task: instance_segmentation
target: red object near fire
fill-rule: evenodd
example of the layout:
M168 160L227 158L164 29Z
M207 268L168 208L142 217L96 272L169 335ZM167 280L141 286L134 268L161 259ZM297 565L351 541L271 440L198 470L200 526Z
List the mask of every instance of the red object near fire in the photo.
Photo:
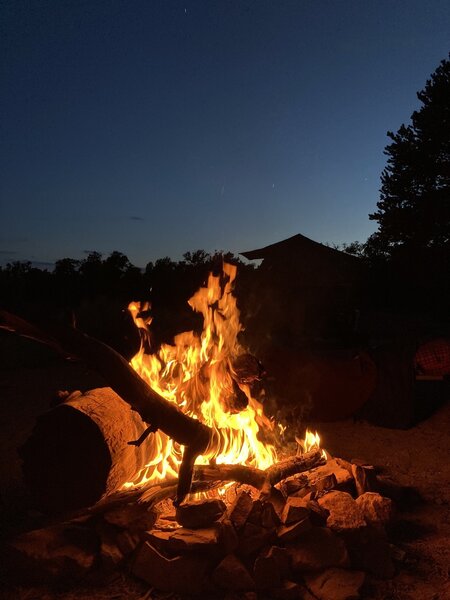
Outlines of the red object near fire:
M416 371L418 374L440 376L450 375L450 339L440 338L432 340L421 345L416 352L414 360Z

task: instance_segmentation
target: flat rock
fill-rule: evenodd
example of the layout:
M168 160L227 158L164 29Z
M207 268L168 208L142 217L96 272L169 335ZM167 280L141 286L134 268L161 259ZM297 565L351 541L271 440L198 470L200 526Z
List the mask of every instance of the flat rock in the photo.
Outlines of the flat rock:
M229 554L222 560L212 573L212 580L220 589L235 591L247 591L255 589L255 582L246 568L240 560L233 554Z
M272 533L261 526L255 525L251 523L246 523L246 524L240 533L239 548L239 554L245 556L250 556L262 548L272 537Z
M302 584L288 580L284 580L281 585L281 586L275 589L271 590L271 597L275 600L314 600L313 596L309 593L306 587Z
M205 501L186 503L176 508L176 519L178 523L184 527L191 529L199 529L208 527L221 518L226 510L226 504L221 500L214 499Z
M172 558L165 557L147 541L139 549L131 568L133 574L159 590L187 594L198 594L208 586L207 572L210 567L210 562L203 556L194 556L189 554Z
M282 522L286 525L289 525L298 521L301 521L309 516L310 511L307 505L308 501L302 498L296 497L291 497L287 499L281 518Z
M393 511L393 504L391 499L384 497L377 493L371 492L365 492L356 499L356 503L360 508L367 523L385 525L392 519Z
M264 555L265 556L273 558L276 562L279 568L280 574L283 579L288 579L291 574L290 561L290 557L285 547L271 546Z
M242 490L237 496L235 500L231 506L228 511L228 517L229 519L237 529L242 528L245 524L252 510L254 501L249 493Z
M284 525L280 526L277 530L277 537L279 541L283 543L287 543L297 539L305 532L310 530L312 526L310 519L307 517L299 521L298 521L290 525Z
M365 577L365 573L360 571L350 571L337 568L331 568L317 575L309 575L305 577L306 585L318 600L358 600L360 597L359 591L363 584Z
M150 510L143 504L136 502L128 504L125 504L111 509L103 514L104 520L122 529L130 531L144 531L152 528L157 519L157 512Z
M78 524L62 523L57 525L28 532L21 535L8 544L8 555L6 562L10 559L12 568L19 573L22 581L45 581L58 579L71 580L76 580L86 575L94 565L95 561L101 550L101 540L97 532L92 528Z
M151 530L145 533L145 538L150 544L161 552L168 555L181 554L194 551L204 551L209 552L219 547L219 533L218 529L214 527L201 529L188 529L183 527L172 531Z
M329 529L320 527L314 527L303 534L299 540L287 547L287 551L291 558L292 571L296 572L315 571L331 567L344 567L348 565L349 560L347 550L344 541L337 536Z
M337 532L353 530L365 527L366 525L361 509L353 498L348 493L339 491L331 491L324 496L318 499L318 504L322 507L329 511L329 515L327 519L327 527Z

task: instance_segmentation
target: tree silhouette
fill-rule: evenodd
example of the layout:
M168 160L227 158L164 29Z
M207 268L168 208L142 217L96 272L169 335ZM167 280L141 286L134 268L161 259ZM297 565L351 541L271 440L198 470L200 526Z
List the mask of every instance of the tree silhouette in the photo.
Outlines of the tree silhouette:
M387 134L392 141L384 150L389 159L381 177L382 186L378 210L368 217L378 222L380 228L368 240L366 250L369 254L391 258L398 254L410 253L414 256L428 257L445 262L449 259L450 241L450 60L443 60L427 82L424 89L416 94L423 106L411 115L411 125L402 125L396 133L391 132Z

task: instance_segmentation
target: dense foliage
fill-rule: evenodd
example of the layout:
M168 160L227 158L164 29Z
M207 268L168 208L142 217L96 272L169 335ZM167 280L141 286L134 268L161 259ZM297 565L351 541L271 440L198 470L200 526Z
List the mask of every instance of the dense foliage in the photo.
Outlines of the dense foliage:
M427 82L424 89L416 94L422 106L412 114L410 124L401 126L397 133L387 132L392 142L384 149L388 159L381 178L380 200L377 204L378 211L368 216L378 222L379 228L369 241L368 249L375 253L391 257L406 250L415 254L424 253L440 260L448 259L450 246L450 60L443 60Z

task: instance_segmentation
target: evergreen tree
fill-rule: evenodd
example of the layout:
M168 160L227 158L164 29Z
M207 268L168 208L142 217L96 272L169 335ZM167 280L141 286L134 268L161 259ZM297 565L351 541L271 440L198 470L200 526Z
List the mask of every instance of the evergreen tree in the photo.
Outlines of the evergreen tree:
M397 133L387 132L392 142L384 150L389 159L381 177L382 187L377 211L368 217L378 222L380 228L369 238L366 250L371 254L392 257L408 254L412 256L426 256L447 263L450 255L450 60L443 60L427 82L424 89L416 94L422 106L411 115L411 125L402 125Z

